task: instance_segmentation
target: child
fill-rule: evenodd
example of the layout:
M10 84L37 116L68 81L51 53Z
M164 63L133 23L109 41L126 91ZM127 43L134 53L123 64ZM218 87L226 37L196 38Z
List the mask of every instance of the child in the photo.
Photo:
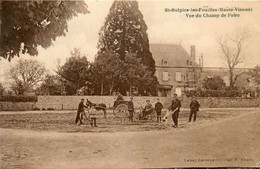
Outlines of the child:
M159 98L158 97L157 102L155 105L155 109L157 116L157 123L161 122L161 111L163 107L162 103L161 103Z
M89 109L89 114L91 122L91 126L93 126L97 127L96 123L97 115L97 110L93 107L95 106L91 106L90 111Z

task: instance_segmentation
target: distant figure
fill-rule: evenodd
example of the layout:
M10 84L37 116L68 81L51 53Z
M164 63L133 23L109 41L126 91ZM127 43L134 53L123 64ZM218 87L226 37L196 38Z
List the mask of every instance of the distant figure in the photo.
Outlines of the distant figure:
M191 122L192 117L194 114L194 118L193 121L195 122L196 121L196 117L197 111L199 111L200 104L198 102L195 97L192 97L192 100L190 104L190 111L189 122Z
M82 123L81 116L82 118L81 114L84 114L84 106L86 108L88 107L84 105L84 99L81 99L81 101L78 106L77 115L76 114L75 124L79 123L77 122L80 121L80 124L79 125L83 124Z
M129 102L128 103L129 119L129 121L133 122L134 106L133 101L133 97L131 97Z
M123 98L123 97L119 91L118 94L118 95L116 99L116 102L125 100Z
M174 94L173 97L172 103L169 109L171 111L173 111L172 118L172 119L174 123L173 127L177 128L178 126L178 121L179 115L181 104L180 100L177 98L177 94Z
M157 123L161 122L161 111L163 107L162 103L161 103L159 98L157 98L157 103L155 105L155 109L157 116Z
M97 111L94 106L91 106L90 111L89 109L89 114L91 122L91 126L98 127L96 123L98 122L96 122L97 120Z
M146 105L142 112L143 116L142 118L144 119L146 116L152 113L154 109L153 108L151 102L150 104L150 100L147 100L146 103Z

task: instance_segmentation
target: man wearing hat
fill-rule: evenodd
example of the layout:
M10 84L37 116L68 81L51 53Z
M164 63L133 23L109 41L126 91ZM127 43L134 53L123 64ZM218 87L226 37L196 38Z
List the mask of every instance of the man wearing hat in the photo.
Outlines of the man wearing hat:
M130 101L128 103L129 119L129 121L133 122L134 106L133 101L133 97L130 97Z
M81 113L84 112L84 106L86 108L88 107L84 105L84 99L81 99L81 101L78 106L77 115L75 120L75 124L79 123L78 122L79 120L81 125L82 123L80 116Z
M152 113L154 109L153 108L151 102L150 104L150 100L146 100L146 106L144 108L142 114L143 112L143 118L142 116L143 119L147 117L146 116Z
M161 112L163 107L162 103L161 103L159 98L157 98L157 103L155 105L155 109L157 116L157 123L161 122Z
M200 104L198 102L195 97L192 97L192 100L190 104L190 112L189 121L190 123L193 115L194 115L193 121L195 122L196 121L196 117L197 111L199 111Z
M172 103L169 109L171 111L173 111L172 118L172 119L174 123L173 127L177 128L178 126L178 121L181 104L181 101L177 98L177 94L174 94L173 97Z

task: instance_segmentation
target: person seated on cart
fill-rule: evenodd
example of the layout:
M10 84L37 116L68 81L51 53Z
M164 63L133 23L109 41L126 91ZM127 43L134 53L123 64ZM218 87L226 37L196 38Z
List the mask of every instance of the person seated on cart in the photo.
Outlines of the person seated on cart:
M124 101L123 97L120 92L117 92L117 97L115 101L114 102L114 107L116 107L120 102Z
M143 116L142 117L143 119L146 118L147 115L152 114L152 113L154 110L151 103L150 104L150 100L148 100L147 99L146 104L142 112Z

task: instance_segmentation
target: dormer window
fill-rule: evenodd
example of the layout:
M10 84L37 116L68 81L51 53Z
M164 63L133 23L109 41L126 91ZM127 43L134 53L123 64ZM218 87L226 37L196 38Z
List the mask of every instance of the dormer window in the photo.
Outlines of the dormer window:
M165 59L163 62L164 67L165 66L169 65L168 64L168 63Z

